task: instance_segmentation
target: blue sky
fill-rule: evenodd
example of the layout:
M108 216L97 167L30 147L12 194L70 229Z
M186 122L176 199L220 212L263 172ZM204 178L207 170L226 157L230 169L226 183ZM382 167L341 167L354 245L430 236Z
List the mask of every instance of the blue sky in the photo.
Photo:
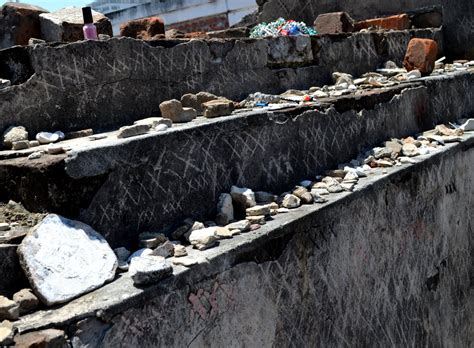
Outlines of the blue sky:
M50 11L53 11L67 6L71 6L82 7L85 5L89 4L94 1L92 0L22 0L19 2L23 2L40 6ZM13 2L16 0L9 0Z

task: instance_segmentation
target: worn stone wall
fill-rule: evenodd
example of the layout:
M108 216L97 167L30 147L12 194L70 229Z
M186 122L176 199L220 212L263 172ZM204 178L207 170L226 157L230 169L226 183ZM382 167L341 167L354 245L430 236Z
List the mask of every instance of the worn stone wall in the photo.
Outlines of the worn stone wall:
M394 1L366 0L362 1L352 0L269 0L261 0L258 13L256 17L258 22L264 21L268 22L280 17L291 19L300 20L312 25L317 16L324 13L342 11L348 12L355 19L363 19L402 13L410 12L425 8L439 7L443 8L445 36L447 52L450 56L458 59L462 57L474 59L474 50L471 44L474 39L474 2L467 0L456 1L448 0L404 0Z
M100 42L81 42L59 45L48 45L0 50L0 77L12 80L16 85L0 91L0 131L17 124L25 126L32 136L41 131L66 131L87 128L102 130L133 123L137 119L159 115L159 103L170 98L180 98L184 93L206 91L234 99L245 98L248 94L258 91L270 93L280 93L289 88L307 88L328 83L332 72L337 70L357 74L373 70L389 59L401 63L409 39L414 36L435 38L442 46L443 42L439 31L416 30L411 32L376 34L356 34L349 37L327 37L311 39L307 37L281 38L270 40L194 40L145 42L127 38L114 39Z
M304 109L282 112L256 112L174 128L167 133L142 136L106 146L91 146L75 151L72 156L58 159L54 166L45 162L40 172L28 165L28 159L2 160L0 167L0 178L3 182L18 183L0 188L1 200L11 199L22 202L32 211L50 211L86 222L102 233L113 246L133 245L139 232L150 230L159 230L190 217L201 220L214 215L218 196L221 192L228 192L232 184L256 189L282 193L299 180L311 178L322 171L351 159L365 147L374 146L391 137L406 136L474 113L473 74L468 73L428 79L424 82L355 98L341 98L326 106L311 110ZM37 185L52 177L56 185ZM38 191L38 187L47 188L48 192Z
M391 346L470 347L474 342L472 329L474 301L472 284L474 265L472 256L474 197L474 145L471 141L422 162L364 186L362 190L333 205L291 221L291 217L275 231L262 240L253 242L237 256L213 260L204 273L196 272L197 280L168 282L135 302L127 309L126 305L115 315L102 314L103 320L91 318L70 326L69 337L76 348L91 344L95 347L167 346L171 347L276 346L307 346L338 347Z

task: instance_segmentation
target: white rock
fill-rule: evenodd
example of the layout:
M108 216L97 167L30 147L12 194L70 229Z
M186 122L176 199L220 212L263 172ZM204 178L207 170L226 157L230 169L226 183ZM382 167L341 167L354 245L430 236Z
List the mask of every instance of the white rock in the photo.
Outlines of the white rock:
M53 133L57 135L58 135L59 140L63 140L65 139L65 135L64 133L60 131L57 131Z
M31 153L27 158L30 160L38 159L41 158L44 154L44 152L42 151L38 151Z
M3 137L3 145L8 148L11 148L13 143L16 142L21 141L28 140L28 133L24 127L20 126L16 127L10 127L4 132Z
M60 140L60 135L57 133L43 132L41 132L36 135L36 140L41 144L48 144L56 142L59 140Z
M230 194L226 193L221 193L223 194L220 194L217 206L217 213L216 221L221 225L226 225L232 221L234 220L234 210L232 197Z
M186 248L182 245L175 245L174 254L174 256L175 258L187 256L188 254Z
M314 97L319 98L326 98L330 96L326 93L320 90L316 91L313 95Z
M421 72L418 70L413 70L407 73L406 74L406 79L409 80L420 78L421 78Z
M251 225L250 221L246 220L240 220L242 221L235 222L230 224L226 226L229 230L239 230L242 232L246 232L250 230Z
M53 305L66 302L76 297L100 287L114 278L117 266L117 258L105 239L88 225L52 214L44 218L42 222L33 228L24 239L18 249L21 264L35 292L46 305Z
M231 191L231 195L234 201L238 202L239 203L246 207L244 208L249 208L255 206L256 204L256 200L254 192L251 189L247 188L241 188L234 186L232 186Z
M298 208L301 204L301 200L299 198L292 194L288 194L284 196L282 203L282 207L290 209Z
M47 150L48 154L52 154L52 155L56 154L60 154L66 151L65 150L61 145L50 144L49 146L48 144Z
M176 258L172 259L173 264L178 265L184 266L186 267L190 267L199 263L200 262L196 259L191 257L184 257L180 258Z
M209 227L203 229L192 231L189 237L189 241L192 245L201 250L209 247L214 246L218 238L215 234L217 227Z
M10 224L8 223L0 223L0 231L7 231L11 229Z
M166 131L169 127L165 124L160 124L158 125L153 129L158 132Z
M128 263L130 263L134 258L139 257L151 255L153 252L153 250L148 248L142 248L131 254L127 260Z
M474 118L470 118L472 119L468 119L460 128L464 130L465 131L474 131Z
M151 256L147 256L137 257L132 260L129 269L129 274L133 280L135 285L142 285L155 283L171 275L173 271L171 264L165 260L165 258L158 256Z
M11 81L9 80L0 78L0 89L6 88L11 86Z

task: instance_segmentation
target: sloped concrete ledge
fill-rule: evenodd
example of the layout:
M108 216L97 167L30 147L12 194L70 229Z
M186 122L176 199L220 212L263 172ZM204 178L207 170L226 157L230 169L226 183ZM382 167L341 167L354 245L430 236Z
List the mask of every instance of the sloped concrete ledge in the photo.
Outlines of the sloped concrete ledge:
M59 308L26 316L15 325L23 332L52 327L66 329L72 342L78 347L94 342L98 346L199 346L210 344L225 346L235 344L267 346L291 345L343 346L347 344L362 346L370 344L384 345L471 346L473 338L469 332L473 313L467 309L474 299L470 282L474 271L471 255L472 243L474 148L474 133L464 135L463 143L448 145L434 154L417 158L418 163L389 169L387 173L362 179L355 192L340 194L323 206L305 206L285 215L278 215L259 230L223 241L218 248L196 253L203 261L191 269L175 268L173 278L144 289L135 288L127 275L100 289Z

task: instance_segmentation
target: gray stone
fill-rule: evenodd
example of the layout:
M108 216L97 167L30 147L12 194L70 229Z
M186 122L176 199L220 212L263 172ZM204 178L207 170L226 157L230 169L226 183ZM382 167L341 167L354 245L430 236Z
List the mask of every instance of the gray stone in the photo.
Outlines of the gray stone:
M11 81L6 79L1 79L0 77L0 90L11 86Z
M418 147L416 145L409 143L407 143L403 145L402 150L403 155L407 157L414 157L419 155Z
M148 248L153 249L164 243L168 241L168 239L163 233L155 232L144 232L139 235L139 247L142 248Z
M38 159L42 157L45 154L44 151L38 151L31 153L27 158L30 160Z
M263 216L247 216L247 220L250 222L251 226L256 224L261 225L265 225L266 223L266 217L262 215Z
M35 38L30 38L28 41L28 45L33 45L42 44L46 43L46 41L41 39Z
M35 140L31 140L33 141L29 141L29 145L30 149L32 147L36 147L40 146L40 145L39 141Z
M142 119L134 122L135 125L145 125L149 126L150 129L154 129L158 126L161 125L165 125L168 127L172 127L172 120L168 118L160 117L149 117L151 118Z
M382 147L384 148L374 148L373 150L373 154L375 158L375 159L390 158L393 152L392 148L386 147Z
M192 231L188 238L190 243L197 249L202 250L215 246L218 239L215 233L218 227L210 227L193 231Z
M33 311L38 307L39 303L39 301L35 294L33 293L31 289L23 289L13 295L13 301L14 301L19 305L20 315L21 315L32 312Z
M216 100L209 101L202 104L204 111L204 117L211 118L231 115L234 109L234 103L229 100L221 98Z
M131 254L131 252L127 249L123 247L122 247L114 249L115 256L116 255L119 262L127 262L127 261Z
M28 140L28 133L25 128L26 127L19 126L15 127L10 127L4 132L3 137L3 145L8 148L12 148L13 143L16 142L21 141Z
M175 252L175 245L169 241L166 241L166 242L157 247L151 254L153 256L160 256L166 258L173 256L174 256Z
M13 344L14 342L14 336L15 332L13 326L10 321L4 320L0 325L0 346L4 347L5 346L9 346Z
M250 230L251 223L247 220L242 220L230 224L226 226L228 229L233 230L237 229L241 231L242 232L246 232Z
M174 256L175 258L187 256L188 254L185 246L177 244L179 245L177 245L174 246Z
M47 150L48 154L52 154L52 155L64 153L65 152L65 148L63 146L55 144L50 144L49 146L48 144Z
M24 140L20 141L16 141L12 143L12 149L15 150L19 150L28 149L29 147L29 141L27 140Z
M4 296L0 296L0 320L5 320L3 319L12 320L17 320L19 317L20 313L20 309L18 304L14 301L10 300Z
M117 136L117 138L121 139L140 135L145 134L150 130L149 126L145 124L136 124L134 125L121 127L118 131Z
M226 225L230 223L230 222L234 220L234 209L231 195L227 193L223 193L221 194L220 194L217 206L217 211L216 222L220 225Z
M27 347L31 348L35 347L54 348L68 348L69 346L66 340L66 337L64 331L55 329L46 329L48 330L37 331L19 335L15 336L15 346L20 347Z
M231 195L233 200L239 204L246 208L248 208L252 207L256 205L256 201L254 192L251 189L247 188L240 188L235 186L231 186Z
M309 204L313 203L313 197L309 191L304 187L300 186L297 186L293 191L293 195L294 195L300 199L302 204Z
M192 257L184 257L176 258L176 257L172 259L172 263L175 265L178 265L186 267L190 267L199 263L200 262L196 259Z
M141 257L148 256L152 254L153 250L148 248L142 248L131 254L127 261L130 263L133 259L137 257Z
M246 215L249 216L261 216L270 215L271 211L270 206L268 205L256 205L256 206L249 208L246 209Z
M75 131L69 132L65 134L65 139L74 139L88 137L93 135L94 134L93 129L92 129L88 128L90 129L86 129Z
M49 42L71 42L84 40L82 28L84 24L81 8L77 7L67 7L51 13L44 13L40 15L41 29L41 38ZM93 10L92 12L95 26L96 26L98 34L105 34L111 36L113 36L111 23L107 17Z
M301 199L296 196L292 194L288 194L284 196L281 205L282 207L290 209L298 208L301 204Z
M81 222L67 219L57 215L50 214L44 218L42 222L33 228L24 239L18 249L21 264L33 288L43 303L49 306L66 302L74 298L97 288L114 278L117 265L117 259L114 253L104 238L89 226Z
M135 285L143 285L152 284L172 275L173 269L170 263L166 261L164 257L159 256L155 256L147 255L149 256L144 256L133 258L130 264L129 270L129 274L132 278Z
M275 195L271 193L260 191L256 191L255 194L256 202L261 203L269 203L274 202L276 201L278 197Z
M472 119L468 119L460 128L467 132L468 131L474 131L474 118L470 118Z
M10 224L8 223L0 223L0 231L7 231L11 229Z
M228 229L230 228L224 227L216 227L214 232L215 236L219 238L220 239L224 239L231 238L236 235L240 234L240 230L235 229L233 230Z

